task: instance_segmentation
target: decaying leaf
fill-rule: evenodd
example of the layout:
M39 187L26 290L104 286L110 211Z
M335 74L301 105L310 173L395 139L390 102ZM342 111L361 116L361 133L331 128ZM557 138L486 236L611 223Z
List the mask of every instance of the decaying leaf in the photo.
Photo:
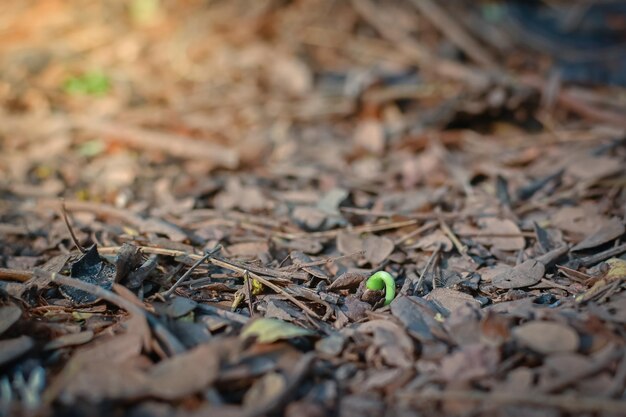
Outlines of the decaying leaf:
M517 225L512 221L508 219L486 218L480 220L479 225L481 226L480 233L493 236L478 236L473 238L476 242L496 248L505 251L514 251L524 249L525 245L525 239L521 236L521 232Z
M115 281L116 276L115 267L104 260L100 256L96 245L93 245L84 255L71 265L71 277L79 280L85 282L99 286L107 290L111 289ZM98 301L97 297L93 295L69 286L60 286L60 290L63 295L76 305L87 305Z
M371 265L378 265L386 259L394 251L394 242L387 238L374 235L369 235L363 242L363 249L365 252L365 258L369 261Z
M575 352L579 347L580 343L580 339L576 331L567 325L555 322L541 321L532 321L516 327L513 331L513 336L518 343L531 349L543 354L547 354L559 352Z
M496 347L480 344L473 344L465 346L451 355L445 358L442 362L440 373L442 377L449 381L467 381L479 378L489 374L494 371L500 359L500 351Z
M602 224L590 235L576 245L570 250L575 251L579 251L589 249L611 241L623 235L626 231L624 223L619 218L612 218L612 219Z
M71 333L67 335L61 336L47 343L44 348L46 350L51 350L58 349L66 347L79 345L84 344L92 340L94 336L93 330L87 330L87 331L76 333Z
M470 295L459 291L447 288L435 288L424 298L435 303L449 313L468 304L478 308L482 305Z
M337 277L328 287L328 291L329 290L354 289L358 287L360 283L364 281L369 275L357 272L347 272Z
M183 397L205 389L217 379L221 352L216 344L206 343L161 362L150 369L146 376L149 386L148 391L153 395L165 399L174 399Z
M500 273L492 278L492 282L495 287L505 289L526 287L539 283L545 272L545 267L542 263L535 260L528 260L517 266Z
M0 366L18 358L26 353L32 349L35 345L35 341L31 337L23 335L19 337L11 339L0 340Z
M18 307L14 305L10 305L6 306L0 307L0 335L10 328L14 323L18 321L22 314L22 310Z

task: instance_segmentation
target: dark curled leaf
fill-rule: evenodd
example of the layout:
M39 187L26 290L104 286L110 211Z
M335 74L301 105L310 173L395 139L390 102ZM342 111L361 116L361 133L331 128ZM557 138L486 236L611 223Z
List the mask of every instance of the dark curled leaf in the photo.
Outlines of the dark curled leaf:
M107 290L111 289L114 283L116 274L114 266L107 263L100 257L96 245L94 245L71 266L71 277L84 282L96 285ZM67 286L60 286L60 292L75 305L86 305L98 301L98 297L83 291Z

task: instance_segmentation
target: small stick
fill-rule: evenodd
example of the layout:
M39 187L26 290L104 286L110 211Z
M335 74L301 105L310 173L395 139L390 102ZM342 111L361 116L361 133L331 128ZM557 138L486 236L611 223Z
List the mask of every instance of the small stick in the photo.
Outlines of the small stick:
M455 247L459 252L462 256L466 256L467 248L464 244L462 244L458 238L446 223L442 219L439 222L442 230L446 235L452 242Z
M6 280L22 282L26 282L32 277L32 273L29 271L21 270L17 270L4 268L0 268L0 280Z
M424 279L426 272L430 269L431 265L438 256L441 249L442 244L438 244L438 245L427 261L427 262L422 271L418 279L417 288L421 291L423 284Z
M299 269L309 267L322 265L335 262L338 260L350 258L356 256L360 256L364 254L364 251L357 251L352 253L335 257L334 257L303 263L296 263L293 265L291 265L284 268L288 270L291 269Z
M391 211L378 211L353 207L339 207L340 211L352 214L365 216L382 217L405 216L414 219L426 221L429 220L437 220L440 216L449 220L455 220L461 218L467 217L471 214L465 213L410 213L410 214L401 212Z
M249 318L243 315L226 310L207 304L198 304L196 308L197 309L205 313L222 317L234 322L244 325L248 322Z
M250 283L251 278L249 276L249 272L246 270L244 273L244 278L243 276L246 285L248 306L251 318L253 315L254 317L254 314L252 302L252 296L251 281Z
M535 238L535 232L506 233L497 233L483 232L480 231L476 232L463 232L457 233L458 236L463 237L481 237L504 238L514 238L518 237L529 238Z
M415 230L397 239L394 243L396 246L401 244L412 238L417 236L426 231L434 227L438 224L436 221L429 221L421 226Z
M84 254L86 251L81 245L78 240L70 223L65 202L62 198L61 202L62 216L67 229L70 235L72 241L79 251Z
M616 246L603 252L598 253L581 259L582 265L588 267L598 263L614 256L618 256L625 252L626 252L626 243L625 243L618 246Z
M221 249L221 245L217 245L217 246L203 256L192 265L170 288L170 289L163 293L163 298L169 298L176 289L187 280L193 271L204 262L216 253Z
M377 232L383 231L416 225L421 220L414 219L376 224L369 224L353 227L347 227L323 231L307 233L275 233L275 235L285 239L292 240L300 238L314 237L323 238L332 238L343 232L346 232L355 234Z

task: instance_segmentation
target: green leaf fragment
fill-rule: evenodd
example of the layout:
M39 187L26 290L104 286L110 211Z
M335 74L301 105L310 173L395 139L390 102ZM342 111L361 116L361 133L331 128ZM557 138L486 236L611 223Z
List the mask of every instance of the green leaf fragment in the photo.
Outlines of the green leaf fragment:
M315 335L315 332L278 319L268 318L260 318L255 320L244 328L240 336L241 338L245 339L249 337L256 337L257 342L262 343L272 343L279 340L284 340L304 336L311 336Z

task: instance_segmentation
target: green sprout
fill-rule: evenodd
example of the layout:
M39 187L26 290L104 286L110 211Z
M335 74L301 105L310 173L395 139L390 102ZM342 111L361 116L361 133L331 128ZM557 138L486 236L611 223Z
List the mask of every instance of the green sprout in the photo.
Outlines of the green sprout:
M384 271L378 271L372 275L367 279L366 284L367 289L376 291L385 290L385 300L384 305L389 305L393 300L395 296L395 281L392 275Z

